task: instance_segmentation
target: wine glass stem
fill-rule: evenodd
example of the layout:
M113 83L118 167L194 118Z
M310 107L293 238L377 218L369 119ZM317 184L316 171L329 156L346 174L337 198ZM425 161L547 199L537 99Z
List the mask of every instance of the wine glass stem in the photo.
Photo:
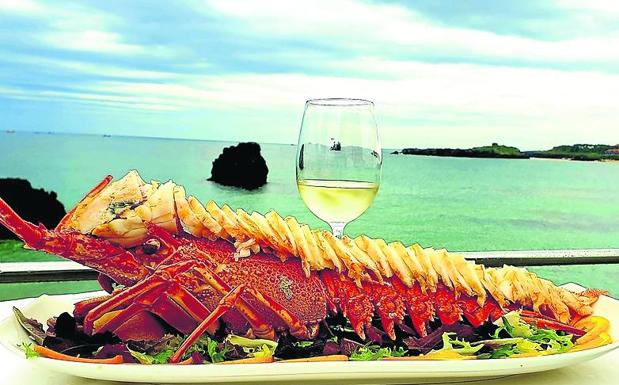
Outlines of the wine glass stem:
M337 238L342 238L344 229L347 223L343 222L331 222L329 224L332 230L333 235Z

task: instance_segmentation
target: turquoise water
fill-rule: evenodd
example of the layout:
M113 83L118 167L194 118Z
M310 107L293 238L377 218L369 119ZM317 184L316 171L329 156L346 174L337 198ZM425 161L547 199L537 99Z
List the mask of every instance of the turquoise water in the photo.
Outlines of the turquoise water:
M593 163L562 161L448 158L392 155L385 151L382 183L377 198L371 208L359 219L347 227L347 234L355 235L363 232L371 236L457 250L493 250L559 248L594 248L619 247L619 163ZM26 177L34 186L56 191L68 210L93 186L108 174L119 177L132 168L139 170L144 179L173 180L186 187L187 192L204 201L210 199L236 207L263 212L273 208L283 215L292 215L313 226L325 226L303 206L296 189L294 160L295 147L291 145L262 144L262 151L269 167L268 184L259 190L251 192L218 186L205 180L210 176L211 163L228 143L219 142L19 133L12 134L0 133L0 177Z

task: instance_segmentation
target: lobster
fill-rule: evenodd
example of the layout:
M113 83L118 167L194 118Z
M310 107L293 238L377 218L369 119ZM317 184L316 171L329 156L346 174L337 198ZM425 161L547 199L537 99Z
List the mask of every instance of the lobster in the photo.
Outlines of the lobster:
M72 260L98 270L100 285L110 294L75 303L74 314L87 334L112 332L123 340L153 340L161 337L169 327L189 336L170 360L177 363L192 344L205 333L214 333L222 327L237 334L274 340L284 332L303 341L316 337L321 323L330 316L343 315L362 341L375 341L383 337L396 340L396 328L408 336L426 337L432 325L452 325L458 322L467 322L476 328L514 309L522 310L522 318L528 322L580 335L584 332L573 325L577 320L592 313L592 305L601 293L594 290L572 293L519 267L486 268L455 254L414 245L410 247L364 236L338 239L327 231L313 230L290 217L282 218L273 211L265 215L220 207L211 201L204 208L196 198L186 196L183 188L173 183L144 182L136 171L113 183L109 175L65 216L54 230L24 221L0 198L0 223L18 236L28 248L40 250Z

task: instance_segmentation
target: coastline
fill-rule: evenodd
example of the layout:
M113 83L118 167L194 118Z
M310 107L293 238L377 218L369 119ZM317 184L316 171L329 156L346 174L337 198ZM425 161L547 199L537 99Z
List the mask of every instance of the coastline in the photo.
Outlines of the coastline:
M501 156L493 156L487 155L489 156L457 155L439 155L431 154L411 153L406 154L401 152L397 154L392 153L390 154L397 155L408 155L428 157L447 158L458 158L481 159L496 159L517 160L521 160L532 159L528 157L523 157Z
M489 158L516 159L525 159L529 158L529 154L524 153L514 147L505 146L494 143L490 146L476 147L465 149L455 148L457 149L447 148L429 148L425 149L417 148L405 148L396 153L407 155L438 156L445 157Z
M503 145L494 142L489 146L474 147L465 149L459 148L404 148L400 151L394 150L391 154L415 155L426 156L449 157L462 158L462 157L471 158L517 159L539 159L562 160L589 162L619 162L619 145L606 145L598 144L596 145L586 144L564 145L556 146L549 150L542 150L522 151L516 147Z
M531 157L528 159L533 160L549 161L566 162L573 162L596 163L619 163L619 159L603 159L591 160L587 160L568 158L563 158L543 157Z
M446 155L422 154L414 154L410 153L406 154L401 152L396 153L392 152L389 154L396 155L409 155L430 157L449 158L459 158L482 159L495 159L518 160L538 160L542 161L571 162L594 163L619 163L619 159L601 159L589 160L569 158L545 157L534 156L526 157L493 156L468 156Z

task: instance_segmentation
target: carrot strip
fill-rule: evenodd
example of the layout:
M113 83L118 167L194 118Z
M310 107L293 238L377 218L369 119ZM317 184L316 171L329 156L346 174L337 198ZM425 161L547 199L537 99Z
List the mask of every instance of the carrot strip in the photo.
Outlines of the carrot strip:
M194 363L193 358L194 357L190 357L186 359L177 363L179 365L190 365Z
M267 357L255 357L249 358L230 361L227 361L219 363L217 363L223 365L230 364L247 364L264 363L268 363L273 362L273 358L274 357L271 356Z
M315 362L338 361L348 361L348 356L344 355L328 355L326 356L319 356L306 358L290 359L278 361L277 362L285 363L292 362Z
M38 345L34 345L33 350L42 356L47 358L67 361L87 363L115 364L120 364L124 362L122 355L117 355L111 358L101 359L92 359L76 357L60 353L45 347Z

